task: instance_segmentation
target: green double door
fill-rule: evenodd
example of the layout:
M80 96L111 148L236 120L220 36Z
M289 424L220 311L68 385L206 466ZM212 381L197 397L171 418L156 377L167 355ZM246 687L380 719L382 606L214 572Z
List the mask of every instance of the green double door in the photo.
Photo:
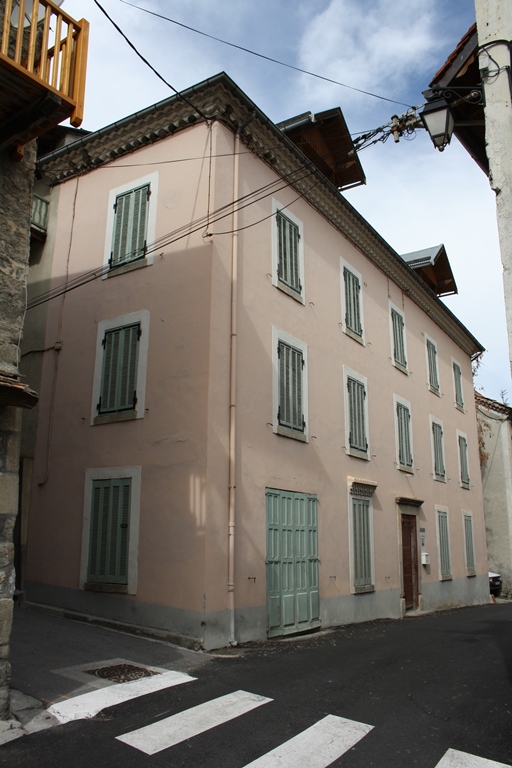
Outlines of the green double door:
M272 489L266 489L267 542L267 618L268 636L277 636L300 632L319 626L318 535L317 496Z

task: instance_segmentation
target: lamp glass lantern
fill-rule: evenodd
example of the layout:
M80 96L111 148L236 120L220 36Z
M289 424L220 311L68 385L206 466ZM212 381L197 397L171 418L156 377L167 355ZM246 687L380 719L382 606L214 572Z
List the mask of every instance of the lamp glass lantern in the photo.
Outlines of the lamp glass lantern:
M455 121L449 105L444 98L439 98L426 104L423 111L419 114L423 123L430 136L435 147L441 151L449 144L453 133L454 125Z

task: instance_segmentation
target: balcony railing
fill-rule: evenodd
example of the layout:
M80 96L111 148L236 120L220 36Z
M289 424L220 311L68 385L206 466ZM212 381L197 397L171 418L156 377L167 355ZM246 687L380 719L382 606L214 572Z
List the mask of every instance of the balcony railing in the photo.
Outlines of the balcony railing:
M62 99L67 108L71 124L76 127L82 123L83 114L89 23L84 19L77 22L50 0L5 0L5 11L1 30L0 65L9 67L12 74L21 76L28 87L39 84Z
M31 225L41 231L46 232L47 228L49 201L41 196L34 194L33 201L31 221Z

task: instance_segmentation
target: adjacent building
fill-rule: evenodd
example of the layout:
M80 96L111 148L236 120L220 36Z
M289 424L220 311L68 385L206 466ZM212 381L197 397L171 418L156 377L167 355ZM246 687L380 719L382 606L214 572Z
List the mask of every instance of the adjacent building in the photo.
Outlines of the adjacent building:
M486 397L479 393L475 393L481 453L482 476L489 569L502 575L503 585L502 596L512 596L512 422L512 410L509 406Z
M9 652L15 579L13 538L19 504L20 410L34 407L38 399L31 380L20 378L20 345L26 308L26 290L32 217L38 215L34 202L33 191L36 151L36 139L63 120L70 118L74 125L79 125L82 119L87 47L88 23L84 20L77 22L46 0L28 0L24 3L0 0L0 344L0 694L0 719L9 718L9 687L10 673Z
M26 440L23 459L33 467L31 489L21 507L28 535L23 587L27 601L198 642L205 648L414 612L482 603L489 599L477 431L470 360L483 349L425 282L346 201L339 189L364 181L341 111L304 115L277 126L223 73L46 155L39 162L49 201L46 242L31 271L24 361L39 366L33 372L40 395L37 423Z

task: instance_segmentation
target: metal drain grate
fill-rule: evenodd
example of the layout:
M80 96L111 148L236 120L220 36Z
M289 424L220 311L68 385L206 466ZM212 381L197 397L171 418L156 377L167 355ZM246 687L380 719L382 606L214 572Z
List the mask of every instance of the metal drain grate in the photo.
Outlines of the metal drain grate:
M125 663L96 668L98 669L87 670L87 673L113 682L122 683L136 680L145 677L149 677L160 673L143 667Z

